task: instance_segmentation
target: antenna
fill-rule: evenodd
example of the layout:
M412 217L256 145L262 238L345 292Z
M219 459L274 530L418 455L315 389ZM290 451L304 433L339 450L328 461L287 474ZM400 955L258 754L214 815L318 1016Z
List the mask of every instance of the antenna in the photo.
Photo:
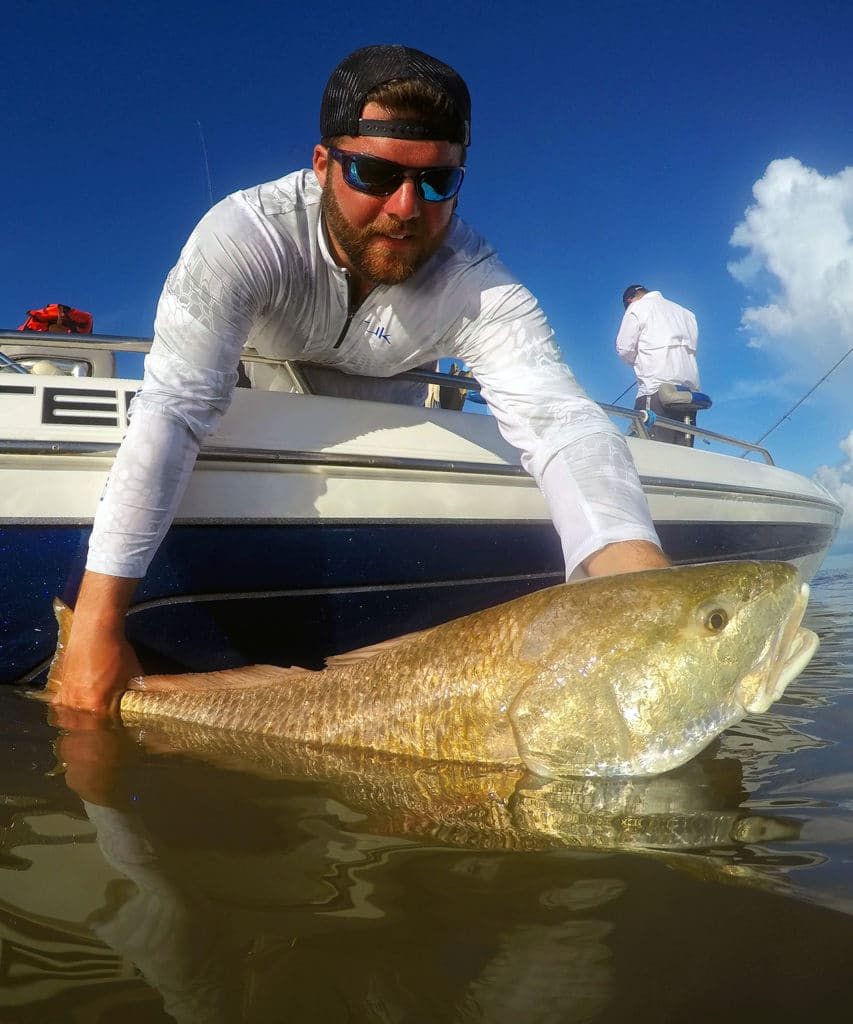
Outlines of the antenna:
M200 138L202 152L206 179L209 206L213 206L213 198L209 165L204 134L201 122L197 120Z

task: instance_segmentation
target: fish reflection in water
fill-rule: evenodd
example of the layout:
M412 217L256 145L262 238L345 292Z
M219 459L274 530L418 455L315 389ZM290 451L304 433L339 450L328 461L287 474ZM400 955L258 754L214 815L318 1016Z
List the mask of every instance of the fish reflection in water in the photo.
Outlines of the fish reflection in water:
M128 881L112 883L103 906L89 916L88 925L101 940L135 965L162 996L169 1016L183 1024L278 1020L451 1021L579 1021L592 1019L611 1002L616 986L610 907L625 896L628 882L597 851L638 851L697 876L725 880L729 859L710 855L746 843L797 838L799 824L785 817L748 813L738 760L707 758L657 778L543 780L525 774L337 750L320 750L251 738L250 758L237 736L216 730L175 738L145 730L146 755L123 732L66 732L57 744L69 784L81 795L104 858ZM160 767L174 780L203 777L207 809L219 819L222 832L268 837L261 844L169 842L146 815L145 783L157 782ZM754 886L773 884L745 867L737 881ZM342 951L329 978L329 950ZM186 805L185 813L194 819L200 809Z
M739 806L745 798L740 761L703 757L662 776L618 778L568 777L547 780L521 770L419 760L371 751L295 743L275 737L242 734L180 723L172 730L166 722L136 731L147 749L185 755L225 768L267 777L310 780L331 786L347 806L358 809L366 816L362 831L429 838L471 849L536 849L559 848L700 850L738 842L796 838L797 823L788 819L751 813Z

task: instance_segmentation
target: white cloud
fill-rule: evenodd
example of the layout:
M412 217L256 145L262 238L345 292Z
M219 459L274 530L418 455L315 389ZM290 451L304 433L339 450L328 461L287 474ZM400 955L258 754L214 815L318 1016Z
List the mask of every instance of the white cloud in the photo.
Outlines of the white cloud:
M746 255L728 265L733 277L751 291L757 303L744 309L741 325L751 334L750 344L765 347L772 341L773 351L801 365L806 354L813 370L815 356L831 365L832 357L839 358L853 343L853 166L827 178L794 158L773 160L753 187L754 202L731 234L730 245L747 250Z
M780 370L777 382L792 377L813 384L853 347L853 167L847 167L834 176L824 176L793 158L773 160L753 187L754 201L730 237L730 245L747 251L743 257L728 264L729 273L747 290L752 304L743 310L741 324L749 336L748 345L767 350ZM820 465L814 476L845 505L843 528L853 529L853 431L839 444L845 456L836 466ZM825 386L839 385L853 371L853 353L845 360L844 371ZM850 401L845 397L840 406L848 410Z
M845 454L845 460L837 466L820 465L813 477L839 499L845 510L841 526L842 530L853 530L853 429L850 433L839 445Z
M770 398L777 399L781 402L790 402L791 395L802 389L802 381L799 373L791 372L772 377L752 378L736 378L722 389L715 392L717 400L720 404L734 402L763 404Z

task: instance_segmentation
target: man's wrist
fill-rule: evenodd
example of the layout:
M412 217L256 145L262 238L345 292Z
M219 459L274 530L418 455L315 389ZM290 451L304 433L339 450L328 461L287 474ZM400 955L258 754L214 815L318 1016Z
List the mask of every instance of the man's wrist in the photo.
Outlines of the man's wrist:
M590 576L604 575L668 567L672 563L658 546L649 541L633 540L613 543L600 549L585 560L583 565Z

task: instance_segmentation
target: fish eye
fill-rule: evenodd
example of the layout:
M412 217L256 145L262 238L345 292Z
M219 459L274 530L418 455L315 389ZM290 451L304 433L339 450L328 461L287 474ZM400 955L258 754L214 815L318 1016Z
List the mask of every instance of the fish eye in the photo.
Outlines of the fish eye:
M704 622L706 629L713 633L717 633L723 630L728 623L729 618L726 612L721 608L714 608L705 615Z

